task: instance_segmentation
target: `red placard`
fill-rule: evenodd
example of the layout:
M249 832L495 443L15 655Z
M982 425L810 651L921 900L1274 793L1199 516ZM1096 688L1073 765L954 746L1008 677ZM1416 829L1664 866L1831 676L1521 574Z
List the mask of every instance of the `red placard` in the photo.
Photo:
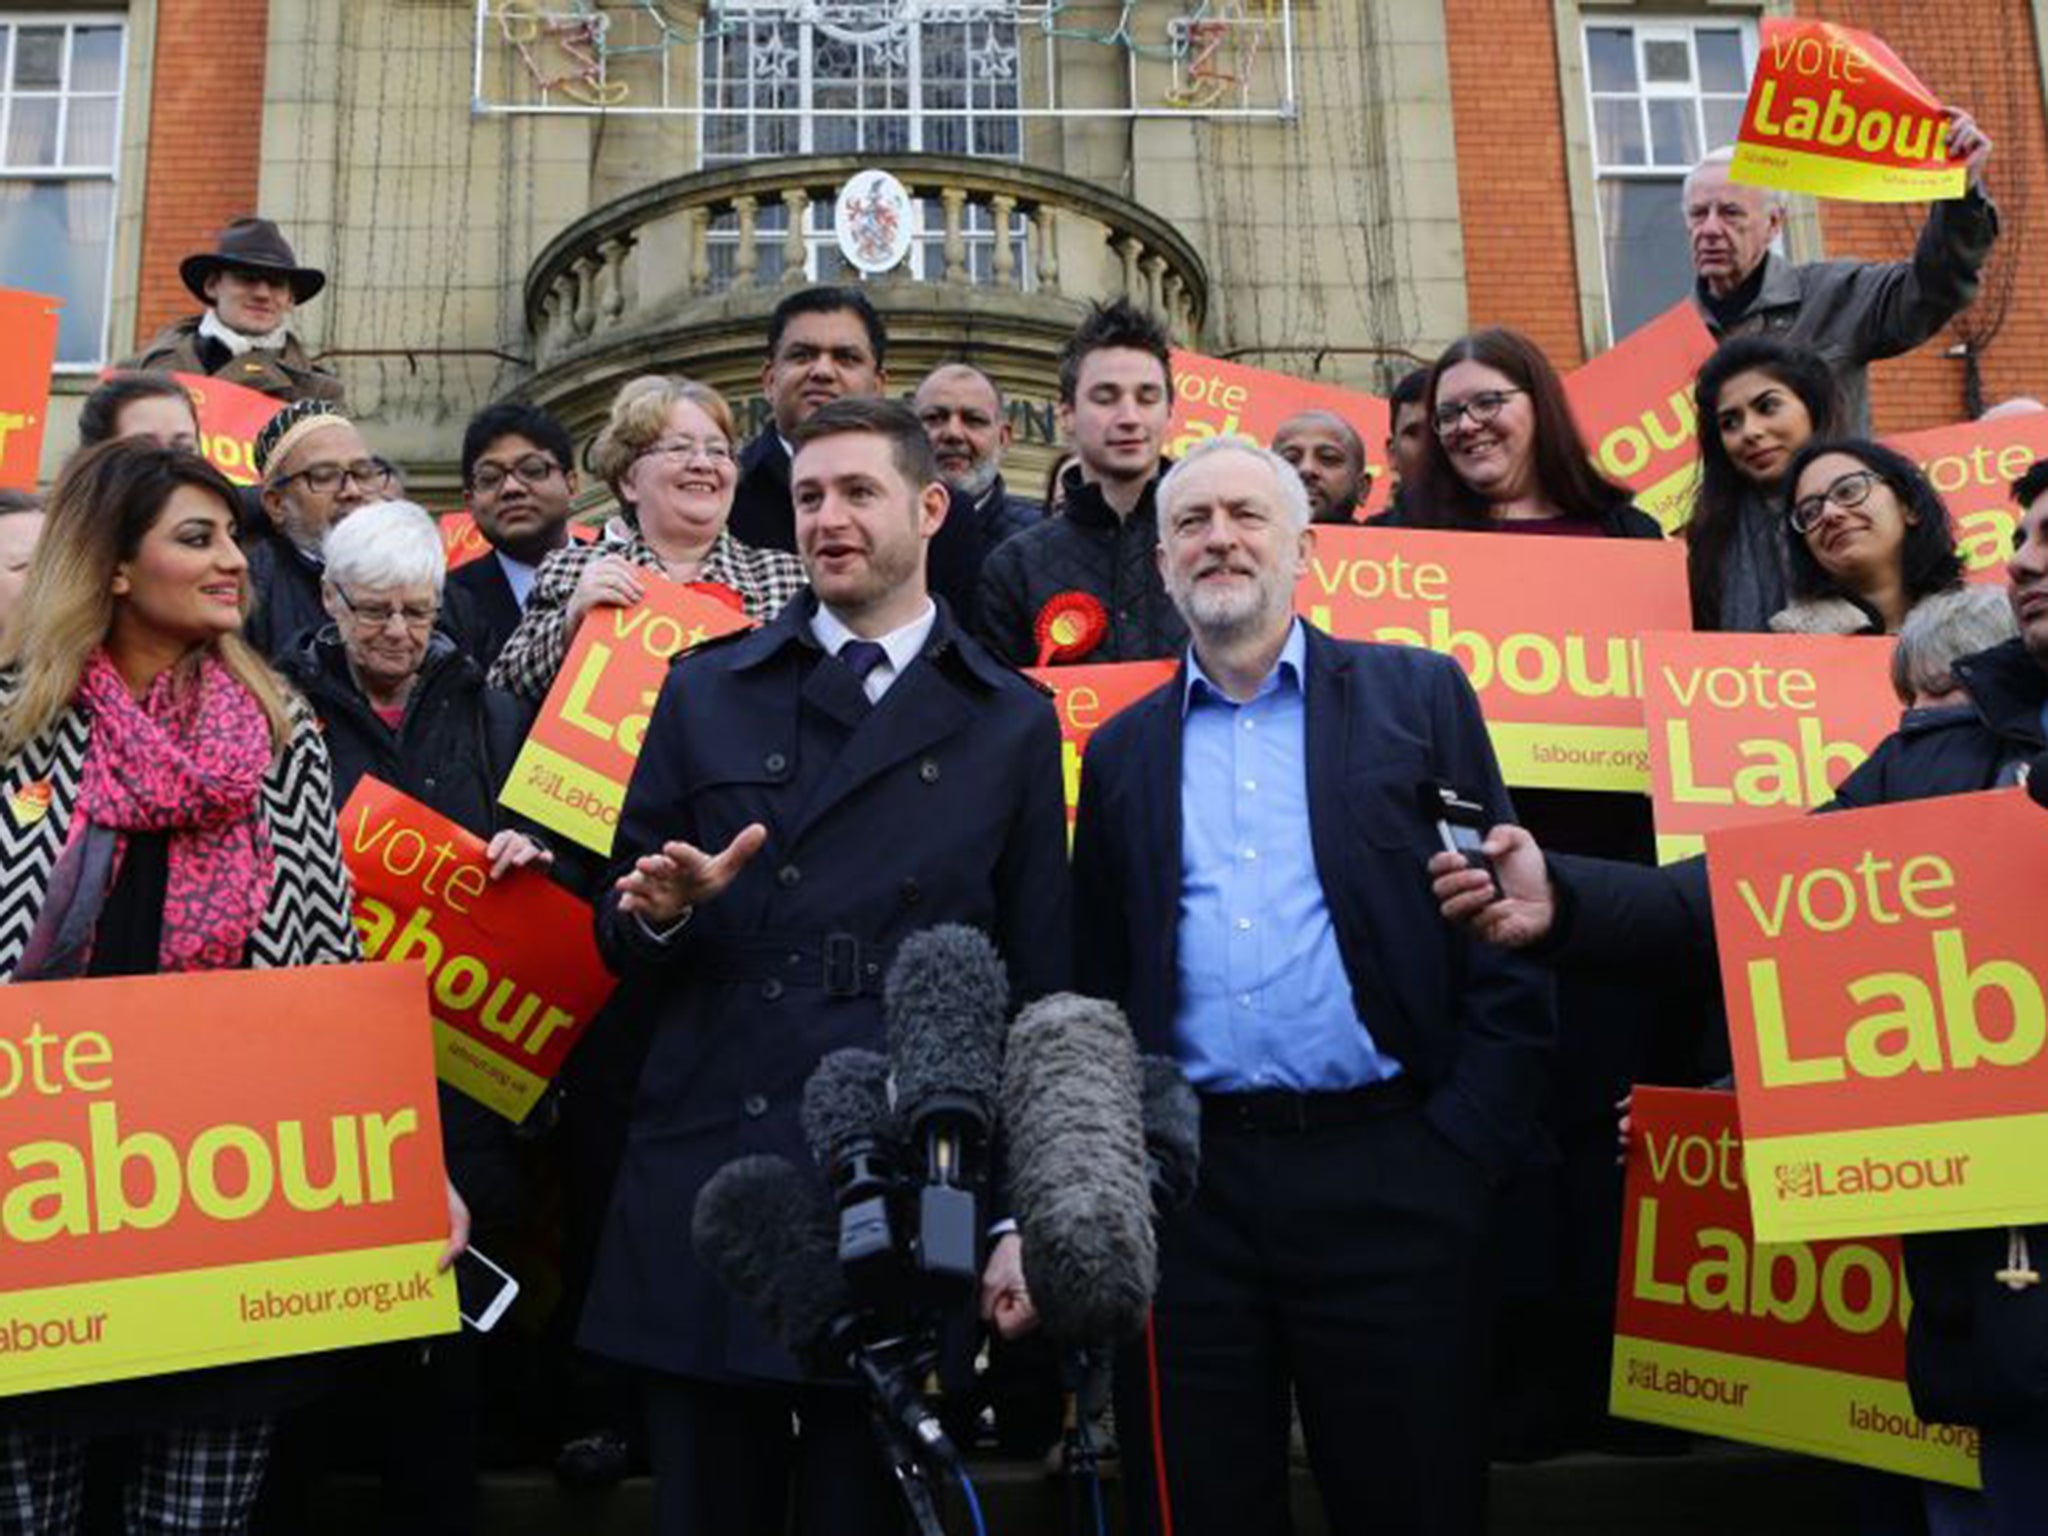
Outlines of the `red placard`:
M58 344L61 298L0 288L0 333L9 338L0 352L0 488L33 490L38 481L42 443L47 419L51 374Z
M477 526L472 514L465 510L441 515L438 520L448 570L452 571L488 553L491 547ZM570 522L567 527L569 537L580 542L593 542L599 537L599 529L593 524Z
M355 917L367 958L426 964L439 1077L507 1118L520 1122L539 1098L615 984L596 950L590 908L531 867L490 882L484 840L372 776L363 777L339 816L343 850L355 888Z
M1573 413L1597 466L1610 478L1630 488L1638 505L1671 531L1688 520L1696 487L1699 446L1693 395L1695 373L1716 346L1690 300L1684 300L1567 376L1563 382Z
M241 486L256 484L259 478L254 462L254 441L263 428L286 404L269 395L208 376L179 373L172 376L189 392L197 408L202 454L230 480Z
M1884 441L1919 465L1949 510L1969 580L2002 584L2020 513L2011 499L2011 486L2036 459L2048 457L2048 411L2033 411L1986 421L1976 421L1892 436Z
M1068 823L1071 833L1078 804L1083 756L1095 730L1133 703L1158 688L1173 676L1177 663L1162 661L1085 664L1025 670L1026 674L1052 690L1063 739L1063 776Z
M1269 447L1275 430L1285 419L1304 410L1327 410L1346 421L1361 435L1370 483L1356 515L1361 519L1384 510L1392 494L1392 478L1383 457L1390 432L1390 408L1383 398L1185 351L1175 351L1172 356L1176 400L1164 451L1169 458L1179 458L1199 442L1224 435L1242 436Z

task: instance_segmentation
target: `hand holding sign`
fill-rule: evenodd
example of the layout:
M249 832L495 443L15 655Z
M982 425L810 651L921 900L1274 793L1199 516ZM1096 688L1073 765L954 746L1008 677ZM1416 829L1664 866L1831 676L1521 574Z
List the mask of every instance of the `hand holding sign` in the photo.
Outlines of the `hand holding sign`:
M1968 112L1952 106L1943 109L1949 123L1945 131L1945 148L1950 159L1963 161L1967 173L1969 187L1981 187L1985 167L1992 153L1993 143Z
M723 851L713 856L683 841L668 841L657 851L637 859L635 866L616 882L620 911L658 930L674 925L696 906L713 899L725 889L766 842L767 829L754 822L737 834Z

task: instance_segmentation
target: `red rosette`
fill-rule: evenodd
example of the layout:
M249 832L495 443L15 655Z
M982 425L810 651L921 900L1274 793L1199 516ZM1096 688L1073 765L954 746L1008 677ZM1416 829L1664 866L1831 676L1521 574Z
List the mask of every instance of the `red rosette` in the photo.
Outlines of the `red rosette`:
M685 584L689 590L696 592L728 607L736 613L745 614L745 606L741 594L724 583L709 581L696 581Z
M1071 590L1056 594L1041 607L1034 624L1034 632L1038 647L1036 666L1077 663L1085 659L1104 639L1108 630L1108 614L1101 601L1089 593Z

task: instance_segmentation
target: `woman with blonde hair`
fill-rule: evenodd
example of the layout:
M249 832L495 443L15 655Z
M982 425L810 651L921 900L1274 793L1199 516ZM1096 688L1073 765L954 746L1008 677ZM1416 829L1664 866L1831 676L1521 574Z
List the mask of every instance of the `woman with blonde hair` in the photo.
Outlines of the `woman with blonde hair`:
M738 483L732 412L721 394L706 385L672 376L648 375L629 380L620 390L592 451L592 467L611 488L622 510L596 544L573 543L547 557L538 570L523 619L492 666L490 683L533 701L545 696L583 618L597 606L631 606L644 596L643 572L726 590L758 621L771 617L806 584L802 568L794 554L744 545L726 529Z
M27 587L0 646L0 981L16 984L45 980L351 962L360 956L329 790L329 759L313 716L239 637L249 597L246 560L233 538L238 495L231 483L197 456L133 438L90 447L70 461L52 493ZM62 1536L78 1529L89 1440L112 1432L141 1434L144 1448L125 1492L128 1532L244 1530L265 1470L274 1414L299 1369L271 1363L13 1397L0 1414L0 1526ZM451 1191L451 1223L460 1234L468 1220Z

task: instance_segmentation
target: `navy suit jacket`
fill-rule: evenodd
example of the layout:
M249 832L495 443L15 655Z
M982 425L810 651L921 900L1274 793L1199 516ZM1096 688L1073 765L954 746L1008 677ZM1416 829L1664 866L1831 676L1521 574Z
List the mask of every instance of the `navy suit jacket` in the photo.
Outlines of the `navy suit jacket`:
M1510 1167L1534 1131L1556 1031L1549 973L1527 959L1474 941L1442 921L1430 891L1425 861L1440 848L1433 820L1425 819L1417 789L1428 781L1447 784L1487 805L1490 823L1513 818L1475 696L1455 661L1422 649L1334 641L1312 627L1307 630L1305 719L1310 839L1358 1016L1425 1093L1425 1114L1439 1131L1497 1177ZM1075 960L1079 990L1123 1005L1143 1051L1174 1055L1182 868L1181 813L1184 665L1172 681L1124 711L1094 734L1084 760L1074 859Z
M448 573L447 588L465 593L471 605L472 625L466 638L468 654L487 672L521 620L524 613L494 552L488 552Z

